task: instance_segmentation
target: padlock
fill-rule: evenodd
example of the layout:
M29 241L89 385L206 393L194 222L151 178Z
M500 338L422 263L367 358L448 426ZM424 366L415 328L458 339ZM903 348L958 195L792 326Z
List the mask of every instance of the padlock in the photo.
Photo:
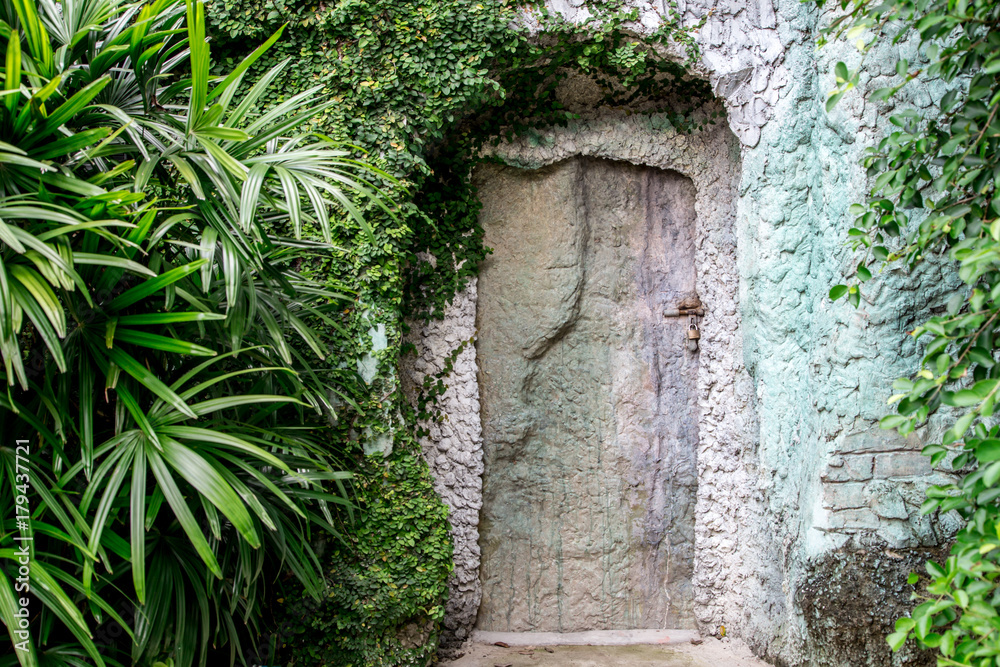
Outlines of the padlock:
M698 352L698 341L700 338L700 331L692 316L687 333L687 349L692 352Z

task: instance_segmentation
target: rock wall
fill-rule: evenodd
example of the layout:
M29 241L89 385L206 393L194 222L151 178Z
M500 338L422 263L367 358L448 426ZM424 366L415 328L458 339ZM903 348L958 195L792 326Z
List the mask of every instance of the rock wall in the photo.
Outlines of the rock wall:
M511 166L533 170L577 155L607 158L678 171L695 184L697 290L707 306L698 379L699 435L694 569L695 615L705 633L724 625L766 659L784 665L905 664L914 656L892 655L881 641L885 609L904 609L908 591L891 576L878 576L879 563L915 563L944 544L957 525L947 517L937 522L912 517L924 488L935 481L917 454L924 437L901 440L878 430L892 379L911 370L919 350L905 332L940 303L953 277L931 264L915 276L893 268L872 280L859 310L827 301L826 294L852 260L845 244L848 205L864 198L868 184L857 158L883 135L891 108L869 104L859 95L848 95L830 115L823 108L826 91L833 87L832 66L838 59L856 67L861 57L850 44L832 44L816 52L816 27L829 20L813 4L790 0L691 0L678 3L687 21L709 16L698 37L703 53L698 72L712 83L730 126L681 137L661 118L594 109L569 126L497 148L494 155ZM871 89L888 85L897 58L916 59L912 43L883 44L867 56L860 86ZM830 630L845 623L830 586L851 586L863 581L856 616L873 619L848 637ZM641 16L635 30L654 30L666 9L660 1L635 2ZM943 91L917 86L895 105L929 107ZM590 13L579 0L550 0L550 6L571 20L584 21ZM438 332L473 328L468 311L453 310ZM452 376L449 391L468 396L476 377L470 372ZM464 443L481 436L472 427L455 436ZM471 489L482 482L468 477L456 484ZM476 301L474 286L459 301ZM455 626L469 627L468 615Z
M402 386L411 400L415 401L425 378L443 373L448 362L452 360L452 370L447 376L448 389L438 400L437 408L444 417L420 424L429 434L421 439L422 450L434 477L434 488L451 510L449 518L454 546L454 570L449 582L450 595L447 602L442 645L448 647L466 639L475 621L480 603L482 588L479 579L480 554L478 525L482 501L481 477L483 470L479 391L477 377L476 348L471 344L475 336L477 280L472 278L466 290L458 295L448 307L442 320L433 320L425 324L413 323L406 340L417 348L416 355L404 357L401 370Z

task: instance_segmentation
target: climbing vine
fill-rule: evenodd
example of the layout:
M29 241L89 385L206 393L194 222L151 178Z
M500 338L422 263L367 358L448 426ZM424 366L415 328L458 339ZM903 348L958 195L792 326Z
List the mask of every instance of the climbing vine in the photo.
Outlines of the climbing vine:
M941 410L947 429L923 449L932 462L958 474L957 483L929 487L921 513L956 511L966 520L945 563L927 562L927 577L911 574L910 584L922 584L912 616L899 619L888 641L896 651L911 637L921 646L939 651L938 665L993 665L1000 656L1000 435L995 415L1000 379L1000 337L1000 140L1000 6L993 0L841 0L843 12L823 33L851 38L866 55L879 39L915 40L920 46L919 62L897 61L895 83L868 94L871 101L888 100L913 80L934 81L950 89L928 113L903 108L890 116L891 132L876 146L869 149L861 162L874 182L867 201L851 206L853 225L848 233L859 256L849 283L833 287L829 296L859 305L865 284L885 265L899 261L912 268L934 256L952 261L958 279L945 313L918 325L910 335L927 341L918 371L893 383L895 394L888 400L898 411L881 419L881 426L908 435ZM835 66L838 87L830 93L828 109L859 83L862 68L851 71L843 62Z

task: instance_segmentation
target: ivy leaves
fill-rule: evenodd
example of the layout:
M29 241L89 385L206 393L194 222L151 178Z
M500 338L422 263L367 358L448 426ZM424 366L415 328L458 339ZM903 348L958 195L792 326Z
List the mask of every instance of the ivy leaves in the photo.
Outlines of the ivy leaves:
M830 92L826 104L826 110L828 113L833 110L844 94L853 89L857 86L860 74L858 70L849 71L846 65L842 62L838 62L835 67L835 74L837 87Z

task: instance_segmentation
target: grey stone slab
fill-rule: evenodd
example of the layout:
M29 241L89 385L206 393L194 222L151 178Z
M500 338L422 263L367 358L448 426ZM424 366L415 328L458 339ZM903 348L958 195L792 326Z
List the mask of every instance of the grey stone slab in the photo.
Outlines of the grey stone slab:
M875 455L874 475L881 478L902 477L925 476L931 474L930 458L921 454L919 450L885 453Z
M696 630L674 629L634 629L630 630L613 630L560 633L552 632L495 632L479 630L473 631L472 641L487 644L505 643L511 646L574 646L583 645L596 646L655 645L663 645L687 643L700 636Z

